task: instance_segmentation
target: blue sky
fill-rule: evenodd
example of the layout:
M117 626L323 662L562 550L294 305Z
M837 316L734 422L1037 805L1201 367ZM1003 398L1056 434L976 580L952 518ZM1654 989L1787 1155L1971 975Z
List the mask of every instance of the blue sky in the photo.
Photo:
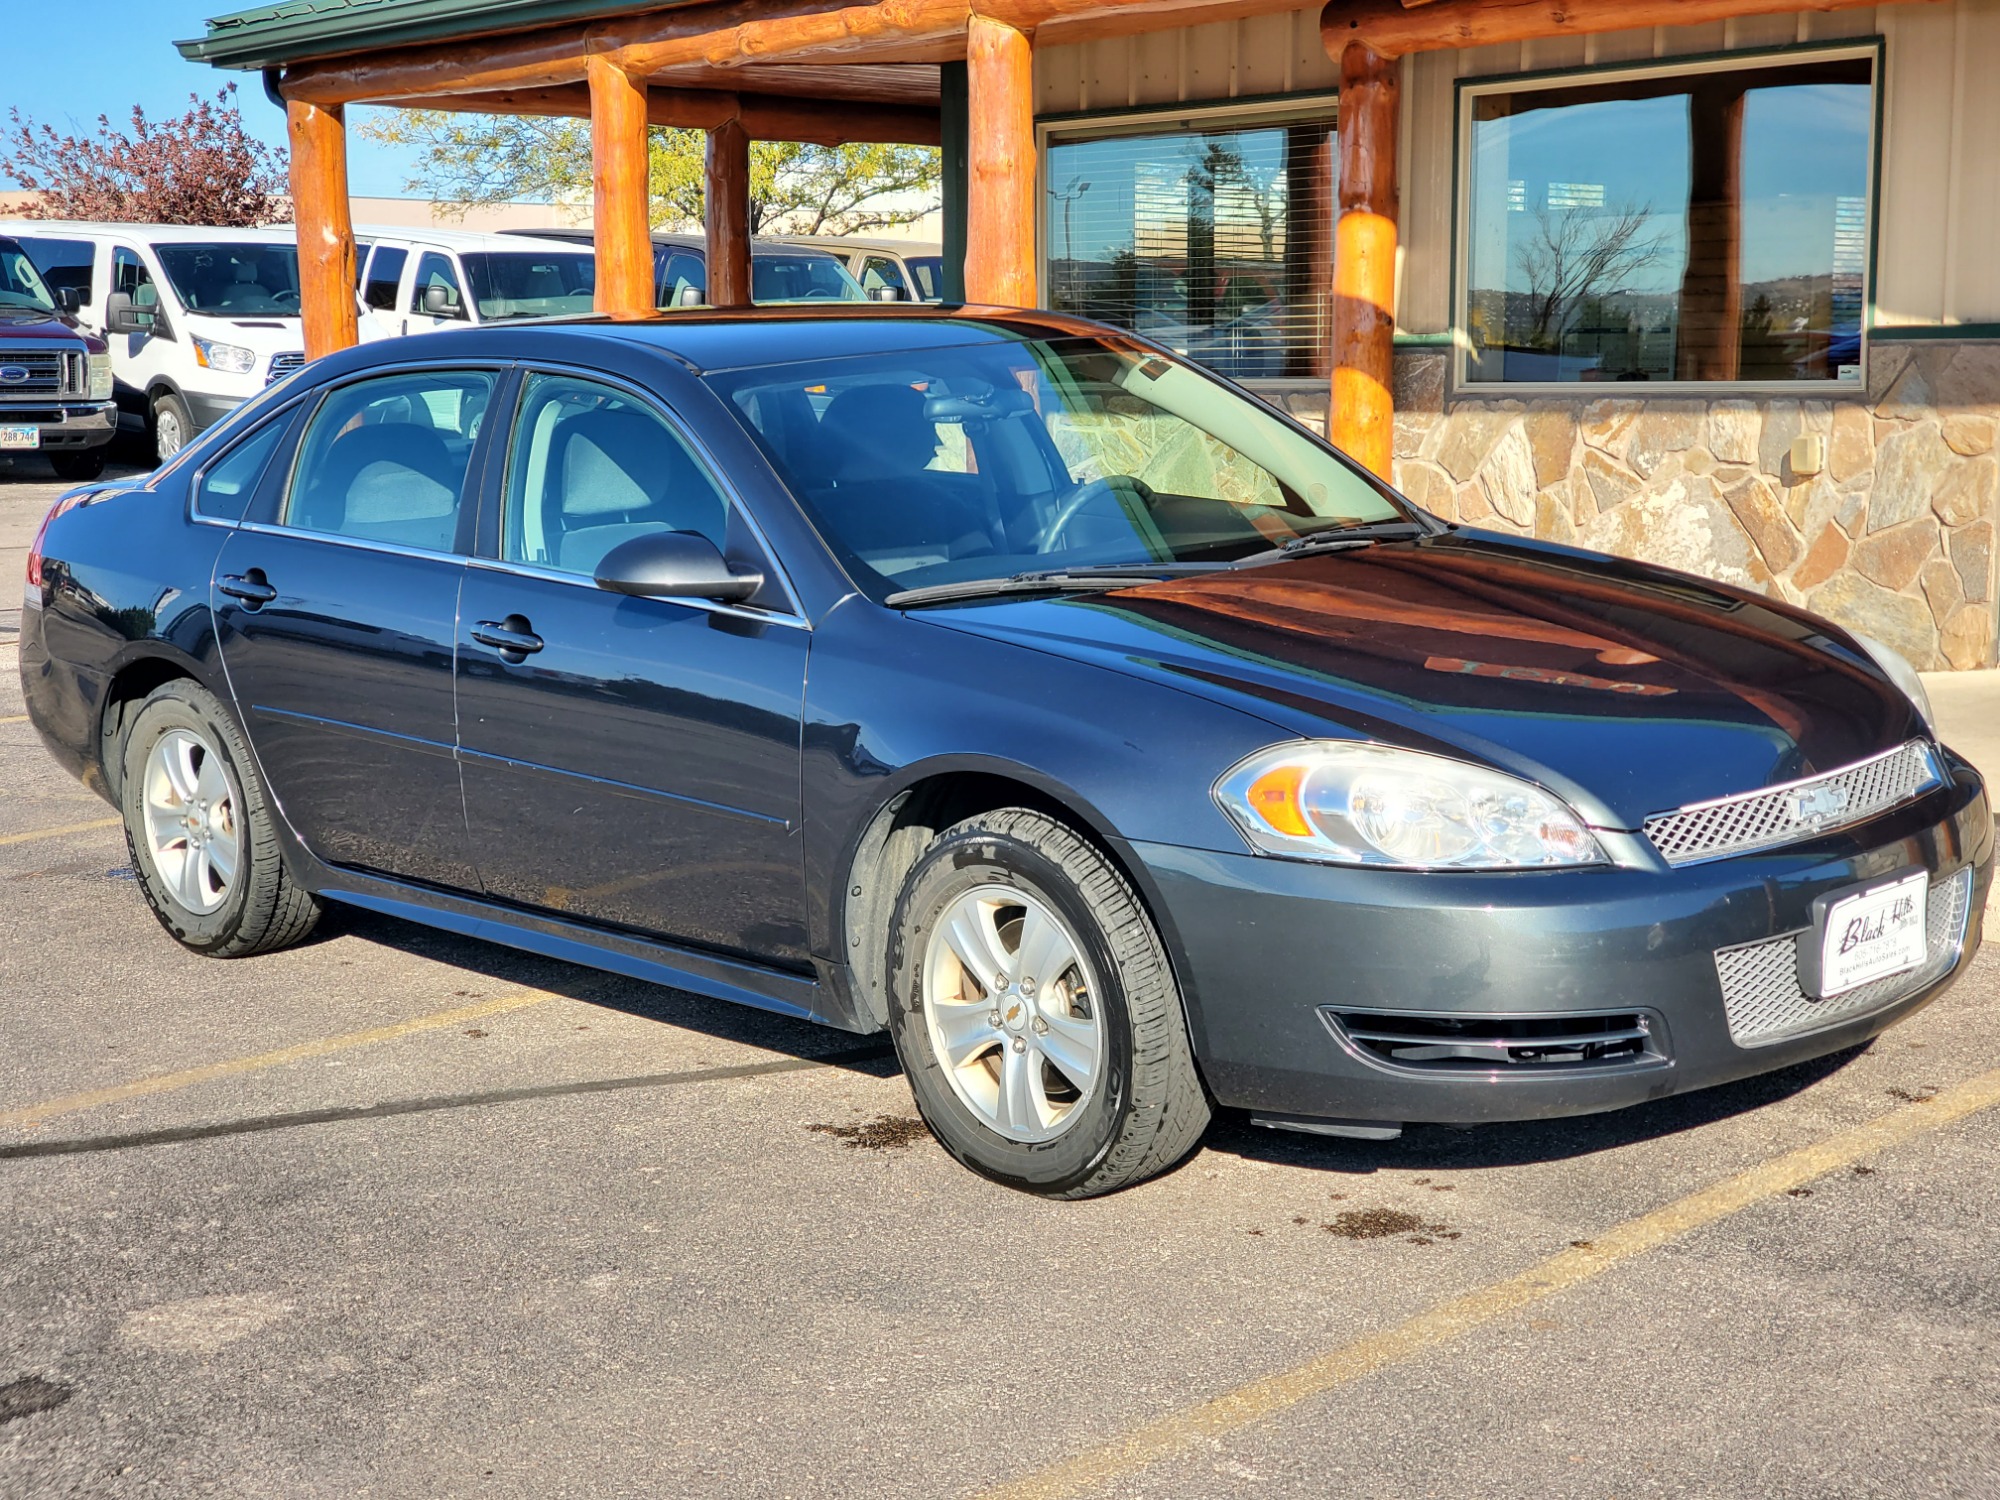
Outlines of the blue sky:
M88 39L66 57L61 42L70 29L55 11L45 10L39 25L51 28L50 46L0 71L0 118L11 107L33 122L51 124L59 131L94 130L96 117L103 113L122 129L135 103L151 116L174 116L186 110L191 91L210 96L228 80L238 82L237 98L247 127L274 146L284 144L283 115L264 97L259 76L185 62L172 43L203 34L207 17L250 7L251 0L92 0L88 7ZM363 196L404 196L408 154L362 139L351 128L368 112L349 110L350 191Z

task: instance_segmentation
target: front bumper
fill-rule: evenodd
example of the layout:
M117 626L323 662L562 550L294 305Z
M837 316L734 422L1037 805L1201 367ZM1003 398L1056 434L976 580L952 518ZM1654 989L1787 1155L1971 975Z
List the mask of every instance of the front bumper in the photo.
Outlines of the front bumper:
M114 401L81 403L73 402L12 408L0 403L0 425L33 425L39 430L40 451L75 451L100 446L110 441L117 429L117 409Z
M1353 1121L1475 1123L1599 1112L1754 1075L1859 1044L1942 993L1975 954L1994 863L1994 819L1976 771L1947 755L1950 783L1862 825L1789 848L1672 870L1625 868L1495 874L1350 869L1141 843L1130 847L1153 895L1184 986L1197 1058L1218 1102L1264 1115ZM1857 1010L1828 1000L1826 1024L1794 1005L1794 1021L1747 1046L1733 1034L1716 957L1809 930L1815 897L1921 867L1936 890L1970 870L1961 940L1914 990L1903 984ZM1643 1054L1614 1060L1474 1064L1461 1057L1415 1064L1384 1060L1334 1018L1356 1012L1449 1027L1492 1019L1557 1021L1573 1031L1577 1017L1638 1017L1649 1038Z
M198 435L219 422L249 398L245 396L219 396L188 391L184 393L194 430L193 435Z

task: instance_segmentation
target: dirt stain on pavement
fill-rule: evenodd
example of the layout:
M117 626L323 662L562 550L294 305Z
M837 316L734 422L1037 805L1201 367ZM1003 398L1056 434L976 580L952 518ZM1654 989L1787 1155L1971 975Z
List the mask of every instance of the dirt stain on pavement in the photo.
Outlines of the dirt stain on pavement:
M1427 1245L1437 1239L1455 1240L1460 1236L1443 1224L1428 1222L1421 1215L1387 1207L1343 1211L1331 1222L1322 1224L1322 1230L1342 1237L1357 1240L1409 1236L1409 1243Z
M0 1384L0 1426L25 1417L53 1410L69 1400L74 1393L71 1388L57 1382L31 1376Z
M850 1148L876 1151L906 1148L929 1136L928 1129L919 1117L882 1114L872 1121L855 1125L813 1124L807 1127L810 1132L834 1136Z

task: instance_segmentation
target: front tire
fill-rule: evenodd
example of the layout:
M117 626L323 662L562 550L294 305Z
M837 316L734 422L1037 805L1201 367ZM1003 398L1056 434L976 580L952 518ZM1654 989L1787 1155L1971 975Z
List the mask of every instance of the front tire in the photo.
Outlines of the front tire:
M150 427L153 435L155 459L163 465L177 455L193 437L194 431L191 415L181 398L169 391L163 391L153 399L150 410Z
M106 445L83 449L52 452L49 457L57 478L71 482L86 482L100 478L106 465Z
M1008 1186L1050 1197L1083 1198L1116 1191L1167 1170L1196 1146L1211 1116L1194 1064L1179 993L1161 940L1129 884L1103 854L1067 826L1038 811L1013 807L971 818L941 833L911 871L898 904L891 937L891 1031L920 1112L943 1146L971 1169Z
M192 681L178 680L162 685L140 707L122 741L120 794L131 863L148 904L167 931L191 951L218 958L246 956L290 946L306 938L319 918L320 902L293 881L283 865L271 810L246 744L230 715L214 695Z

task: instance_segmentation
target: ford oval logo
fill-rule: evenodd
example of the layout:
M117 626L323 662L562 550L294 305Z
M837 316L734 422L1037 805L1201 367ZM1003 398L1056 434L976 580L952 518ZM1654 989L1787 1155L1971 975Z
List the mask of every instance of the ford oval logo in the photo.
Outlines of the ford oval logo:
M25 367L14 365L0 366L0 383L9 384L21 384L31 379L31 371Z

